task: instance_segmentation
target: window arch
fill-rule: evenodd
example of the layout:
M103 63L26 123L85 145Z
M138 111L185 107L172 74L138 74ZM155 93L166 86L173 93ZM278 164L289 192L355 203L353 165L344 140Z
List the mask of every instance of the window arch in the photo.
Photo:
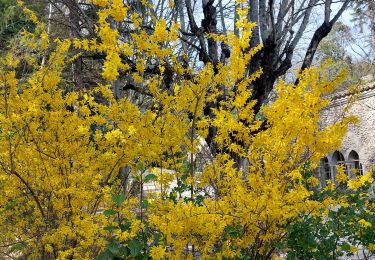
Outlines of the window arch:
M349 153L348 158L349 164L350 166L350 170L354 169L357 173L362 174L362 165L360 163L359 156L357 152L353 150Z
M340 151L335 151L332 156L332 164L333 168L332 170L333 180L336 181L336 177L337 173L336 165L343 165L344 167L344 172L348 173L347 172L347 168L345 163L345 159L343 155Z
M340 151L335 151L332 156L332 164L344 164L345 160L344 156L343 155Z
M330 169L329 162L327 157L325 157L320 160L320 164L319 168L320 172L320 180L322 184L323 188L324 187L327 180L332 180L331 172Z

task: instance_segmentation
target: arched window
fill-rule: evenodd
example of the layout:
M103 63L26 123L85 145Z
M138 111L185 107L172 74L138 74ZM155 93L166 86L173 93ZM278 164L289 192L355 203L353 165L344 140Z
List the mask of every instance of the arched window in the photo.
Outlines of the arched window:
M319 170L320 175L319 177L323 187L324 187L327 180L333 180L330 178L332 178L330 169L329 162L327 157L325 157L320 160Z
M356 151L352 150L349 154L348 159L350 167L350 170L354 170L353 169L359 174L362 174L362 168L360 162L358 153Z
M335 164L344 164L345 160L343 154L341 152L337 151L336 150L333 154L332 159L332 163Z
M336 165L344 165L344 172L347 172L347 168L345 163L345 159L342 153L338 151L335 151L332 156L332 170L333 180L336 181L336 177L337 173Z

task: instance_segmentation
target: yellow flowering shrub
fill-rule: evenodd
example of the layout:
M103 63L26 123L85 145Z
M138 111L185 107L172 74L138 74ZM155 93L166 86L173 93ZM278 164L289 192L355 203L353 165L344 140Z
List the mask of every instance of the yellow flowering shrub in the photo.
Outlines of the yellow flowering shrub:
M241 34L215 35L210 37L231 47L231 53L226 63L215 64L209 63L198 68L187 66L180 62L174 50L181 41L179 37L179 24L156 20L153 33L142 28L142 19L122 1L93 0L98 7L95 39L50 39L43 26L30 10L25 9L31 20L38 25L38 31L23 33L23 41L34 43L27 47L33 51L22 55L13 50L0 64L0 218L1 244L20 244L17 254L23 254L33 259L91 259L99 254L111 240L108 254L149 255L156 259L206 258L261 257L275 257L275 241L282 241L287 232L286 225L296 220L302 214L318 214L330 208L337 200L318 201L313 199L307 185L317 186L317 178L304 176L303 170L307 163L316 166L323 155L338 148L348 125L355 122L355 118L346 117L341 121L322 129L318 123L320 111L330 102L326 97L346 75L341 73L334 81L328 80L324 68L312 68L298 73L299 82L296 86L280 80L276 87L276 100L263 108L260 114L255 114L253 109L256 103L252 98L251 83L261 75L261 69L252 75L247 75L247 64L262 46L249 49L251 31L256 25L247 21L245 9L239 8L238 26ZM78 91L69 92L62 88L64 70L77 56L71 57L71 49L80 52L92 52L104 55L100 84ZM113 83L125 74L141 91L149 96L149 106L143 107L129 97L117 98L113 94ZM205 162L200 173L196 171L195 161L203 147L203 141L213 130L216 134L212 142L211 158ZM127 19L133 23L134 30L127 35L130 40L126 42L110 24L111 19L120 22ZM348 188L355 189L372 180L366 175L348 181ZM156 182L161 191L144 193L143 186L150 181ZM26 75L19 75L18 64L27 64L32 67L32 72ZM38 55L48 48L52 50L44 64L40 63ZM153 74L147 73L149 60L154 61ZM167 74L173 74L172 84L165 86ZM127 244L119 251L112 247ZM12 248L0 247L6 253ZM177 188L170 184L177 179ZM150 234L159 236L152 241ZM132 68L128 60L135 61ZM148 233L141 237L145 229ZM137 239L142 239L142 246Z

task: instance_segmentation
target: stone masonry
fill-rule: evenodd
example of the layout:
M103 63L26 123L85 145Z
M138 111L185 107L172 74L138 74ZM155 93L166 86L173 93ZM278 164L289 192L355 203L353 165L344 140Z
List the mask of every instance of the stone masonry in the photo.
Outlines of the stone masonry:
M353 169L361 173L369 170L372 165L375 165L375 82L363 86L359 90L359 94L353 103L353 95L347 92L341 92L332 96L332 101L328 107L322 112L321 117L322 126L329 125L341 119L345 110L345 115L354 115L358 117L361 122L350 126L339 150L333 151L321 160L321 164L318 169L319 177L324 184L327 179L335 180L335 165L340 164L344 164L348 174L353 174Z

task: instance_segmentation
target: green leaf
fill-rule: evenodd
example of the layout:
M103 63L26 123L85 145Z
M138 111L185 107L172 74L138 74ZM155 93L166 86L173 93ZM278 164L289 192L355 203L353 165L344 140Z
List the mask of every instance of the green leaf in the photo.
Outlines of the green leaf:
M238 237L240 235L239 228L237 227L230 226L226 226L224 230L226 234L230 236L231 237Z
M140 204L141 206L141 208L147 208L149 204L148 201L149 200L142 200Z
M10 251L13 252L20 251L25 248L26 248L26 244L22 243L15 243L17 244L12 245Z
M153 243L156 245L158 245L160 240L161 236L159 232L156 232L154 235L154 239Z
M112 231L116 229L118 229L118 227L116 226L107 226L103 228L105 229L104 230L108 231Z
M147 169L146 168L145 165L141 162L139 162L136 166L138 171L143 172Z
M348 243L344 242L341 246L342 250L347 251L349 251L351 247Z
M131 255L134 257L138 256L140 254L142 247L141 243L137 240L132 240L128 242L128 246L130 250Z
M121 194L117 195L112 195L112 199L114 203L118 206L120 206L123 202L125 200L125 196L124 194Z
M106 250L99 254L96 258L96 260L112 260L113 256L113 254L108 250L110 249L106 249Z
M149 174L144 178L144 182L147 183L156 179L157 176L154 174L151 173Z
M132 226L128 223L123 223L119 224L119 226L121 230L122 231L126 231L130 230L130 226Z
M129 248L127 247L121 246L123 247L119 248L119 254L121 257L125 257L129 256L130 252Z
M17 203L17 199L14 199L12 200L5 205L5 210L11 210L16 206L18 202Z
M112 209L109 210L106 210L102 213L106 216L109 216L114 215L118 212Z
M116 256L117 255L119 254L119 245L115 243L111 242L113 243L111 243L108 245L108 249L112 254Z

